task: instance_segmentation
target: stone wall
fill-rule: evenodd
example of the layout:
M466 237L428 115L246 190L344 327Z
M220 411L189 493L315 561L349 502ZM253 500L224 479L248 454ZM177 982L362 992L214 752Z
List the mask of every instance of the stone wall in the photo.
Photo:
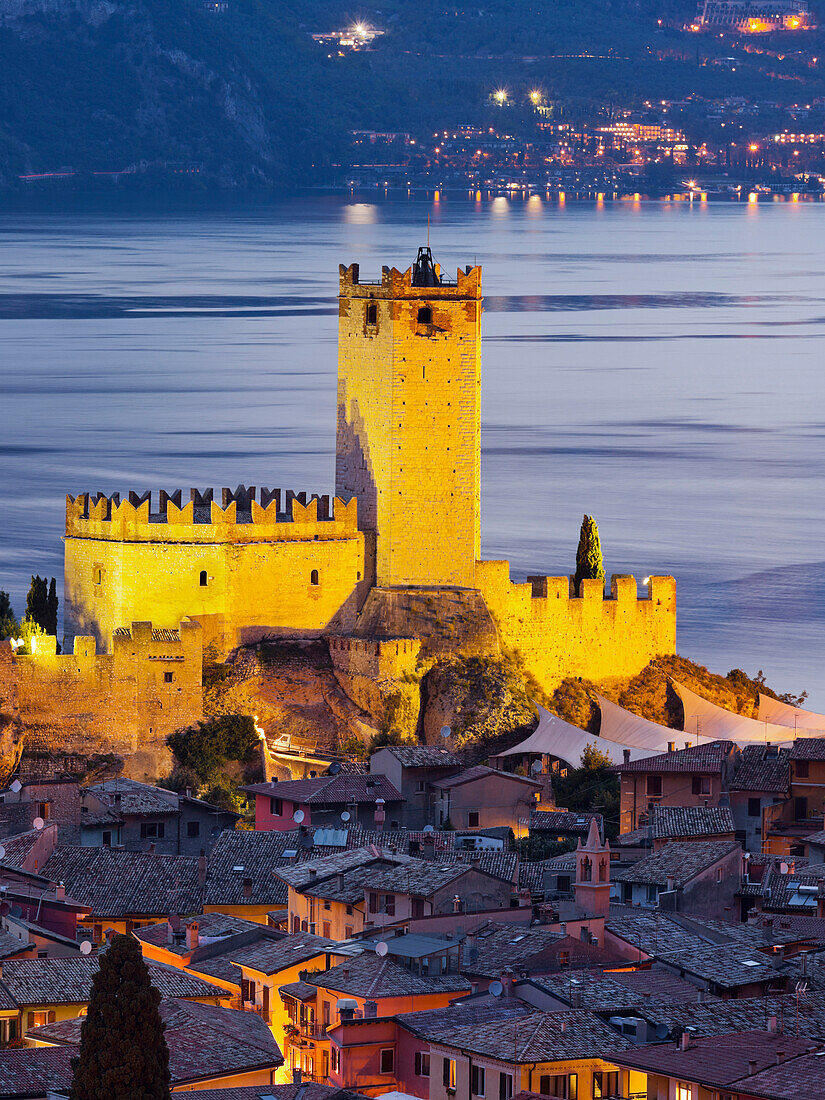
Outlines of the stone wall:
M137 779L154 778L168 769L171 757L164 741L169 733L202 718L202 645L200 625L183 621L177 630L154 629L150 622L132 622L131 629L121 628L114 634L111 654L98 654L94 638L76 638L72 654L56 655L56 638L37 639L37 651L31 656L16 656L9 642L0 642L0 695L15 697L27 748L35 752L75 753L91 756L103 751L127 757L125 773Z
M476 569L476 582L498 627L500 642L505 649L519 652L527 672L533 676L545 691L552 691L564 677L578 676L596 681L612 677L628 677L636 674L655 657L676 652L676 581L670 576L649 577L647 596L638 597L635 577L613 575L609 598L605 598L601 580L583 580L580 598L572 596L569 577L532 577L522 584L511 583L507 561L478 562Z
M306 494L288 494L281 512L281 492L261 489L259 505L255 489L240 488L234 495L225 490L223 507L212 499L212 490L203 495L192 489L190 502L181 508L180 493L162 493L156 502L149 493L123 502L118 497L90 499L87 495L67 499L65 561L66 638L91 634L102 651L116 629L133 621L152 620L156 627L173 628L185 617L201 622L204 646L214 644L220 652L269 635L316 636L331 628L345 629L352 624L365 588L364 539L357 527L357 501L344 502L327 498L306 499Z

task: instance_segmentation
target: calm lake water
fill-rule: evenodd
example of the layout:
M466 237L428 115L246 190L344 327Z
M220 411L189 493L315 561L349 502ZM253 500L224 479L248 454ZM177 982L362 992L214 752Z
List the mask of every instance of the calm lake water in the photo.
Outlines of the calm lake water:
M475 261L484 266L483 545L485 556L510 558L514 575L571 572L583 511L598 518L608 572L674 572L679 582L679 650L717 671L763 669L778 690L810 691L809 707L825 708L825 204L558 204L537 200L357 202L343 198L315 198L215 208L45 213L0 212L0 446L4 470L0 506L0 580L22 613L30 572L61 575L64 493L251 483L328 492L334 485L337 263L359 261L365 278L412 261L431 214L433 251L447 270Z

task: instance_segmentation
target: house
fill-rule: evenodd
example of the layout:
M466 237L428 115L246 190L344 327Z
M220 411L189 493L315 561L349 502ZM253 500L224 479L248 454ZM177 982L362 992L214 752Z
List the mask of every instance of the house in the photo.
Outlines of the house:
M554 974L545 974L528 977L516 983L514 993L521 1000L542 1011L557 1011L572 1008L583 1008L601 1013L614 1014L654 1003L667 1004L690 1002L697 1000L697 986L665 969L625 969L613 968L608 971L590 969L571 969Z
M788 1098L821 1096L814 1082L825 1082L825 1071L816 1068L823 1058L810 1057L818 1046L809 1039L781 1033L775 1028L771 1031L752 1030L696 1039L685 1031L677 1042L661 1043L635 1048L616 1055L616 1061L623 1071L644 1075L647 1096L675 1097L679 1100L697 1100L701 1097L731 1096L749 1100L765 1097L775 1098L783 1094L765 1090L774 1086L777 1081L795 1082L796 1091L783 1093ZM809 1064L814 1071L812 1079L803 1074Z
M158 854L197 856L210 849L216 837L225 829L234 829L240 815L194 797L189 790L179 793L121 777L83 789L80 810L80 844L87 846L122 846L129 851L143 851L151 849Z
M389 828L399 829L403 807L403 796L383 774L352 774L342 773L335 776L252 784L242 788L255 799L255 830L293 830L295 825L340 828L342 822L352 822L366 828L382 827L385 821Z
M696 915L723 919L738 912L737 896L742 878L742 849L735 841L690 841L686 842L670 842L657 851L626 868L614 871L613 881L621 884L622 898L625 904L657 907Z
M72 1083L73 1073L71 1061L78 1054L74 1048L43 1047L39 1049L5 1050L0 1051L0 1100L43 1100L56 1095L67 1096Z
M788 799L769 806L764 811L761 851L786 857L805 856L808 849L806 838L820 830L825 809L825 738L801 737L795 740L789 754L790 774L790 794Z
M746 745L742 751L728 789L730 805L736 828L735 838L742 844L744 849L753 852L762 852L763 839L767 834L767 828L777 807L783 807L790 797L790 749L774 745Z
M216 1089L198 1089L198 1100L364 1100L363 1096L357 1092L339 1089L326 1083L300 1080L296 1079L294 1082L267 1086L240 1086Z
M16 1007L17 1026L9 1029L9 1039L22 1036L28 1029L85 1015L93 979L99 968L99 956L77 956L70 958L4 960L0 974L7 1013L10 1002ZM227 1000L223 990L193 975L157 964L149 964L150 979L162 996L193 1000L212 1005L224 1004Z
M613 768L620 775L620 833L625 834L649 824L651 810L657 806L697 807L718 805L734 771L739 750L733 741L719 740L702 745L690 746L676 751L674 742L669 743L668 752L631 761L628 752L624 763Z
M689 948L682 948L671 953L663 952L658 955L659 963L678 975L691 981L698 987L719 998L733 997L746 998L784 992L788 984L788 974L780 969L779 960L753 947L726 945L699 945Z
M619 1093L619 1070L611 1055L629 1049L631 1043L593 1013L579 1010L553 1013L535 1013L504 1021L493 1020L458 1029L443 1039L430 1042L430 1083L429 1100L449 1100L454 1096L509 1098L524 1090L571 1100L575 1097L610 1097Z
M80 789L77 779L66 777L48 777L14 782L10 787L0 792L0 837L11 836L32 830L36 820L57 825L60 840L65 843L80 843Z
M209 856L204 893L204 912L218 912L267 925L269 911L284 907L287 901L287 886L273 873L279 868L290 865L300 858L311 856L313 841L310 831L225 831L216 841Z
M159 1009L165 1029L164 1034L169 1049L172 1090L176 1092L198 1091L206 1087L215 1088L274 1084L277 1072L283 1062L281 1051L267 1026L257 1014L172 998L162 1000ZM26 1037L40 1046L66 1047L76 1057L82 1018L75 1018L33 1029ZM30 1052L36 1056L44 1053L38 1050ZM0 1062L0 1080L2 1080L2 1062Z
M421 745L389 745L380 748L371 754L369 764L370 774L383 774L402 795L401 826L417 830L428 824L434 824L434 782L456 774L462 767L460 759L453 753L443 748Z
M529 823L530 814L542 789L542 784L534 780L490 768L484 765L476 765L448 777L432 781L434 824L438 826L448 825L455 830L501 826L510 827L517 835L525 830Z
M430 975L417 973L389 956L365 953L342 962L323 973L307 976L305 982L316 989L310 1035L299 1032L286 1052L290 1063L305 1072L319 1074L337 1084L353 1079L353 1066L349 1064L347 1055L353 1046L360 1047L361 1040L354 1042L347 1028L354 1021L372 1020L379 1030L392 1034L394 1029L389 1019L397 1013L445 1007L462 994L471 993L471 983L459 974ZM389 1065L388 1056L379 1056L379 1064L386 1083L394 1081L394 1065ZM291 1002L298 1003L297 991L281 990L288 1011L294 1011ZM366 1090L369 1082L363 1081L359 1088ZM308 999L301 1003L311 1004Z
M290 928L313 930L328 938L343 940L363 931L444 913L471 912L510 906L514 888L511 880L497 877L470 861L438 862L406 856L370 846L279 869L274 872L289 888L288 904Z
M584 839L588 834L591 822L594 818L602 835L604 830L602 814L586 812L577 813L566 810L532 810L530 817L529 829L531 837L535 834L550 840L559 841Z
M675 841L701 840L706 841L733 841L735 837L734 819L729 807L696 806L684 807L659 805L653 807L650 813L650 823L654 851L658 851L668 843Z

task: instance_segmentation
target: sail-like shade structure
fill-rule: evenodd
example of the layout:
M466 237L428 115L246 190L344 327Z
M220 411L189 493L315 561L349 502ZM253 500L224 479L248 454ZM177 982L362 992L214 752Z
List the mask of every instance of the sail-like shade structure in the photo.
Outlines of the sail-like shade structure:
M610 741L629 747L645 750L645 754L667 751L669 742L677 742L676 748L684 747L678 744L680 732L643 718L627 710L597 694L596 697L601 713L600 735ZM710 736L691 737L692 744L704 744L716 739Z
M760 721L766 721L798 730L815 730L820 736L825 736L825 716L793 706L760 693L758 705L758 716Z
M672 686L684 705L686 733L690 734L697 727L703 737L730 740L741 743L789 742L793 737L787 726L746 717L725 709L707 700L672 679Z
M608 756L613 764L623 763L625 747L630 747L632 760L651 755L649 746L631 746L589 733L555 716L541 706L537 706L540 720L536 730L523 742L497 755L501 757L513 756L533 753L558 757L574 767L578 767L586 745L593 745Z

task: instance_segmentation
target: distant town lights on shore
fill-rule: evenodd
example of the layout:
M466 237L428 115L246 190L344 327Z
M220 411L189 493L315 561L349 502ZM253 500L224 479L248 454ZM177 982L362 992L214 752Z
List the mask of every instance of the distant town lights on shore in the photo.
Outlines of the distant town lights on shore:
M543 98L541 91L537 90L532 90L529 97L531 101L535 106L541 103Z
M497 103L501 105L506 104L508 97L508 92L504 89L497 89L494 94L494 98Z

